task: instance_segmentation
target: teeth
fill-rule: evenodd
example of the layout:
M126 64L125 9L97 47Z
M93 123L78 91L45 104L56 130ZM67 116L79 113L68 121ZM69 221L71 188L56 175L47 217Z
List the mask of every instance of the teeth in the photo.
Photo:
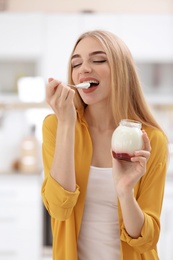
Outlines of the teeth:
M91 85L93 83L98 84L100 82L93 80L91 80L86 82L89 82Z

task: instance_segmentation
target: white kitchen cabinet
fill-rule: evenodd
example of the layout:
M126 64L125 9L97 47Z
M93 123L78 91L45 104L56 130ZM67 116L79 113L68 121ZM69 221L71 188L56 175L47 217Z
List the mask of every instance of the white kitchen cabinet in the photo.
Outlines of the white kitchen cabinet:
M35 13L0 13L0 31L1 39L0 58L9 60L14 59L29 59L38 58L42 54L43 46L44 20L42 19L45 17L41 14Z
M1 174L0 177L0 259L5 260L37 260L41 259L42 249L42 207L40 191L41 183L41 175Z

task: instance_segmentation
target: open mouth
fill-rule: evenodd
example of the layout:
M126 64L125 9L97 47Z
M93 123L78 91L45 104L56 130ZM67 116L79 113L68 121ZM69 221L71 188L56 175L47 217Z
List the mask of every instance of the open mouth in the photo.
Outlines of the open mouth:
M92 81L87 81L90 85L89 89L90 88L95 87L99 85L99 82L94 80L90 80Z

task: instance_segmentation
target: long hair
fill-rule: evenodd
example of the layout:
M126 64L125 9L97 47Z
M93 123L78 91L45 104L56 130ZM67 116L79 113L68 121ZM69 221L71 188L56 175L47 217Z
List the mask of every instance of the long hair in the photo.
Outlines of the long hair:
M106 53L111 72L111 93L110 100L112 108L112 112L114 117L115 122L118 126L119 121L124 118L127 118L139 121L143 124L147 126L158 128L162 131L159 125L154 118L146 101L143 93L141 84L139 79L134 61L130 51L124 42L120 38L113 34L107 31L99 30L84 32L77 40L72 51L69 62L68 71L68 82L72 84L74 83L72 80L72 73L71 58L74 52L76 47L81 40L87 37L91 37L97 39L100 43L104 49ZM75 105L78 110L85 109L86 106L80 97L76 89L75 101L74 99Z

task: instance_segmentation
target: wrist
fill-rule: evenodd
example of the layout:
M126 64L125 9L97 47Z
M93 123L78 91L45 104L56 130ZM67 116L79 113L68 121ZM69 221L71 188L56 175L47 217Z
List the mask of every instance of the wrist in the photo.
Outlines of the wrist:
M117 191L117 195L120 201L123 200L132 200L134 197L134 189L126 190L128 189L124 190L121 189L121 191Z
M75 129L76 122L74 121L68 122L70 121L62 121L58 120L58 129L61 129L65 131L69 131L67 130L72 131L74 129Z

